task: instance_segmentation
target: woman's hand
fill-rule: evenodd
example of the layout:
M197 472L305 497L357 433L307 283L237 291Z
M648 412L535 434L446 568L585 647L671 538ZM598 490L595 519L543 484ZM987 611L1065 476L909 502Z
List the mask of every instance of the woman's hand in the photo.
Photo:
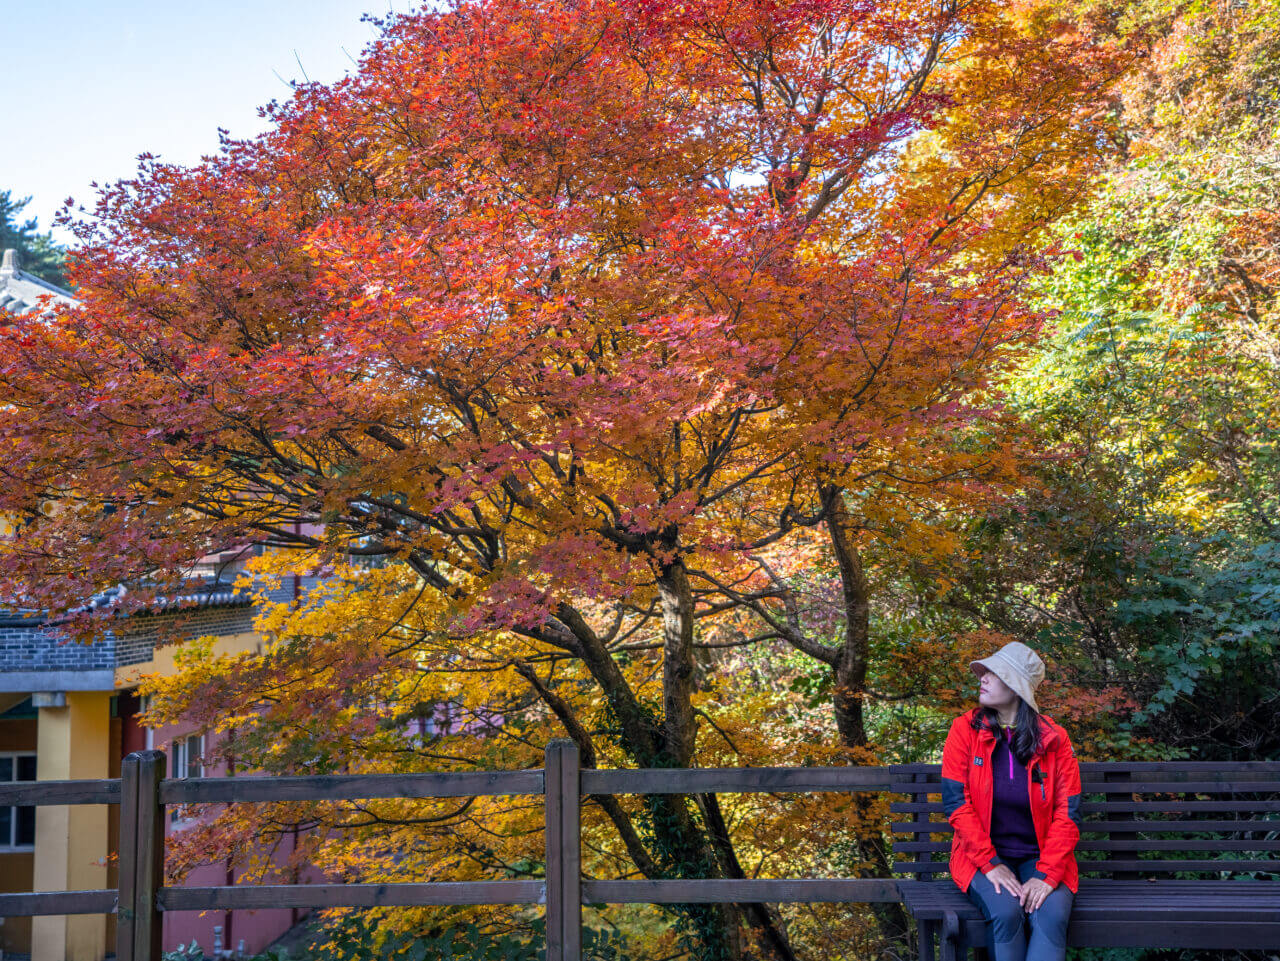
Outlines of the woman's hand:
M992 883L997 893L1001 893L1002 886L1015 896L1022 899L1024 890L1013 871L1006 864L1000 864L988 872L984 872L984 876Z
M1038 878L1032 878L1023 885L1021 896L1023 909L1027 912L1033 912L1042 904L1052 889L1046 882Z

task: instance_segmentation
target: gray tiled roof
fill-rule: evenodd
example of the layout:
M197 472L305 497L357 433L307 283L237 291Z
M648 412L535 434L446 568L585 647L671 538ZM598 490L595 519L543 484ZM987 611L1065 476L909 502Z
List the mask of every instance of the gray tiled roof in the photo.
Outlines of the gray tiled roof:
M18 251L5 249L0 267L0 311L14 315L22 314L35 309L41 296L52 295L57 301L74 304L74 299L69 292L60 288L22 270Z

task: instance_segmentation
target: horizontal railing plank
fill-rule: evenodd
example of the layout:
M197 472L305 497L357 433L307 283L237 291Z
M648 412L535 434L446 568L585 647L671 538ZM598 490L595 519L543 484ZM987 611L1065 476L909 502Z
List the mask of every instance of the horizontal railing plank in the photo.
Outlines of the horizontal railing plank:
M161 803L255 802L392 798L445 798L479 796L510 796L539 795L543 793L543 773L541 769L514 771L447 772L365 775L272 776L241 776L226 778L168 779L160 784Z
M584 794L614 795L619 794L649 794L787 792L825 792L886 791L891 783L887 767L815 767L811 768L728 768L605 770L584 769L581 773L581 787Z
M431 905L541 904L545 902L545 884L541 881L473 881L453 882L367 884L240 885L209 887L164 887L158 893L157 900L164 911L233 910L283 908L373 907Z
M89 914L110 914L116 911L117 891L99 889L55 892L17 893L0 894L0 917Z
M0 806L28 806L102 804L119 804L121 791L119 778L96 780L55 780L0 783Z
M897 883L888 879L688 879L684 880L640 880L584 881L582 885L584 903L599 904L643 903L660 904L689 903L817 903L822 902L879 903L900 901Z
M213 778L166 780L161 787L162 802L171 803L296 800L332 800L405 797L516 796L542 794L542 771L533 769L521 771L465 772L435 772L407 774ZM584 794L735 792L887 791L903 794L919 793L922 789L938 795L937 785L898 782L889 776L887 767L826 767L818 768L763 768L588 770L581 773ZM1280 793L1280 765L1268 761L1195 771L1195 781L1174 775L1126 782L1085 782L1084 793ZM0 806L119 803L119 779L102 780L18 782L0 785ZM1236 768L1250 766L1256 779L1240 775Z

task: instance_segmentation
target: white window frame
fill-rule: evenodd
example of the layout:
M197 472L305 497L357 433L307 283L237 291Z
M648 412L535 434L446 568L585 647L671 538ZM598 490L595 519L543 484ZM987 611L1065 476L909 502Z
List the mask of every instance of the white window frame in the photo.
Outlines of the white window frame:
M9 834L7 838L0 838L0 852L27 852L34 851L34 838L31 844L15 844L14 840L17 830L18 812L20 808L33 807L29 805L8 805L10 812L10 821ZM36 751L0 751L0 758L12 758L11 777L7 783L35 783L31 781L25 781L19 782L16 776L18 768L18 758L29 757L36 761Z
M169 746L170 768L169 776L173 779L182 779L205 776L203 763L204 745L204 737L201 733L177 736L171 740ZM202 759L195 764L196 772L192 773L193 757Z
M153 698L151 694L139 695L139 701L137 715L143 715L151 710ZM155 750L155 729L149 725L144 728L145 750Z
M205 746L204 734L188 734L174 737L170 740L168 752L169 776L173 779L182 779L205 776L205 768L203 761ZM170 822L178 825L186 823L191 819L180 817L181 805L173 805L170 810ZM192 773L193 743L195 752L194 757L201 759L195 765L196 771Z

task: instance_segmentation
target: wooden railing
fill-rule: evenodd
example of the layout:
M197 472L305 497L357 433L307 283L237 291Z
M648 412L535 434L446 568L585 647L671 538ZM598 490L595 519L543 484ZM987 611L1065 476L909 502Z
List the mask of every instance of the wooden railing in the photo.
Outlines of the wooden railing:
M121 779L0 785L0 805L120 804L118 889L0 895L0 916L91 914L117 914L117 961L160 961L163 912L172 911L395 906L543 904L546 910L546 961L579 961L582 904L657 903L898 902L897 884L891 879L704 879L583 881L580 868L580 806L583 795L674 794L717 792L884 792L894 781L890 768L851 767L605 770L580 769L577 745L563 738L549 743L542 770L379 775L163 779L166 756L157 750L134 753L123 759ZM165 805L193 803L515 796L545 796L546 880L360 884L238 885L208 887L163 886Z
M908 795L936 793L936 766L604 770L580 769L578 750L571 740L551 741L541 770L380 775L164 779L165 754L153 750L126 756L120 780L0 783L0 805L120 804L118 889L0 895L0 917L22 915L117 914L117 961L160 961L164 911L447 905L545 905L547 961L579 961L582 904L776 903L793 902L877 903L901 901L898 883L891 878L583 880L580 861L580 806L582 797L615 795L780 792L885 792ZM165 806L175 804L542 795L545 800L545 880L364 884L238 885L207 887L163 886ZM1111 812L1108 817L1128 817L1145 806L1132 800L1138 790L1248 790L1253 778L1276 778L1280 771L1276 761L1229 765L1179 762L1176 780L1159 779L1165 763L1082 763L1086 794L1103 794L1107 801L1082 804L1082 810ZM891 829L921 833L928 848L930 813L938 803L915 799L894 806L915 818ZM1198 811L1220 810L1222 802L1182 801L1181 807ZM1280 810L1278 801L1254 804L1257 810Z

